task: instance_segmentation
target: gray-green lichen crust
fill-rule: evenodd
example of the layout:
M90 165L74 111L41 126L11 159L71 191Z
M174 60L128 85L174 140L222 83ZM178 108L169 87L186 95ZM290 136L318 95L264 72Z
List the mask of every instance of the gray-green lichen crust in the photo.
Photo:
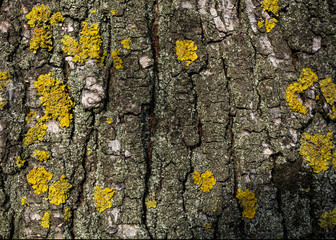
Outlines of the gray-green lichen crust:
M286 88L299 80L302 69L311 69L320 80L330 77L335 84L336 39L336 6L332 1L248 0L132 0L67 0L55 1L2 0L0 7L0 73L9 72L11 80L4 89L0 78L1 98L9 102L0 113L0 238L111 238L115 239L166 238L183 239L210 238L335 238L335 228L327 230L320 226L331 226L328 214L321 220L322 214L331 212L335 207L335 170L331 161L327 170L316 173L300 153L302 136L322 135L329 133L333 136L331 154L335 151L335 121L329 118L332 108L323 95L317 81L301 93L294 93L299 102L307 109L306 115L292 111L286 100ZM45 101L34 85L39 77L49 73L61 81L60 88L52 88L69 97L74 105L66 112L72 116L65 128L56 117L43 118L46 111ZM44 4L53 14L58 12L65 18L50 29L52 49L39 48L34 55L30 48L30 42L37 33L27 22L27 15L33 8ZM25 146L24 140L29 130L42 123L47 125L42 139ZM51 157L46 161L40 161L33 156L34 150L47 151ZM278 20L271 31L257 25L260 20ZM59 205L51 203L54 191L62 197ZM279 9L276 13L263 9L266 3ZM36 194L32 186L39 184L46 190ZM17 164L18 157L26 163Z

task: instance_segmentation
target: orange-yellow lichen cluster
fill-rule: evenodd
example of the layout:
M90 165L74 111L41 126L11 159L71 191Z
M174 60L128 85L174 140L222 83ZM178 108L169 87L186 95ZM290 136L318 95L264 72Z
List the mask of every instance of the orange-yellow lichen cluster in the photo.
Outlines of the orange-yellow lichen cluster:
M255 215L257 207L256 205L257 201L255 194L248 189L245 192L240 189L238 189L236 197L239 199L239 203L240 205L244 210L242 214L242 219L244 219L244 217L251 219L253 219Z
M50 223L51 213L50 211L46 211L44 215L41 222L41 226L44 228L48 228L50 227Z
M112 207L112 200L111 200L115 192L113 189L114 188L106 188L102 189L100 186L96 186L94 192L94 200L96 207L97 211L101 213L102 212L107 209Z
M20 168L22 168L25 164L26 160L22 159L21 156L18 156L16 159L16 165Z
M157 206L157 201L154 199L147 197L145 199L145 204L147 208L156 208ZM152 193L152 197L155 197L155 193Z
M49 187L48 184L48 183L52 178L53 175L45 170L44 165L43 167L37 168L32 169L27 176L28 183L31 184L33 189L37 189L34 191L38 196L42 191L42 193L47 191Z
M51 204L59 205L65 202L69 196L69 191L72 186L71 184L66 181L66 176L64 175L62 175L59 180L50 185L49 190L49 194L48 198Z
M328 229L333 230L333 229L336 225L336 208L329 212L326 211L320 216L319 221L319 226L324 229Z
M53 119L59 122L60 127L68 127L72 121L72 114L69 113L74 106L74 104L66 92L66 88L63 82L57 78L53 78L52 73L39 76L38 80L34 82L34 86L37 90L40 97L41 103L45 108L43 117L39 118L35 126L28 130L23 141L26 146L39 141L43 141L47 129L47 125L43 122Z
M52 28L59 22L63 22L64 18L59 11L53 14L52 14L51 10L46 5L42 4L41 5L35 6L26 16L28 20L28 24L31 27L36 27L34 30L34 35L30 42L30 48L35 54L39 48L43 48L51 51L53 47L52 44Z
M8 83L11 82L10 75L9 76L8 72L0 72L0 110L3 110L7 104L7 100L5 100L5 96L4 92L5 88L9 87L8 86Z
M329 113L328 115L332 120L336 119L336 103L335 105L336 97L336 87L335 83L332 82L331 78L327 78L319 82L321 91L327 103L332 106L332 113Z
M62 49L66 53L71 56L73 56L72 61L81 63L86 62L89 58L94 59L102 66L104 65L104 61L106 54L108 53L104 50L101 56L101 49L102 41L99 32L98 24L92 24L92 27L88 27L88 22L82 22L83 28L81 32L81 36L79 42L79 43L73 38L69 35L65 35L61 41L64 45Z
M197 47L192 40L185 40L181 41L177 40L176 43L175 49L178 60L183 61L187 64L185 65L188 66L194 61L198 58L198 57L196 53Z
M118 69L122 69L123 67L123 63L122 59L119 55L119 50L115 49L111 54L111 55L113 59L115 68Z
M54 120L59 121L59 125L62 127L69 127L69 125L72 121L72 115L70 112L74 105L70 97L66 92L66 88L63 82L59 79L53 77L52 73L48 73L50 74L41 75L38 80L34 82L34 86L37 90L40 97L41 103L45 108L44 114L46 114L42 117L43 121L47 121L53 118Z
M127 49L131 49L130 48L131 39L129 38L122 40L121 43L123 46L123 48Z
M265 22L262 18L259 22L258 20L258 27L261 28L265 25L266 31L266 32L270 32L275 26L275 25L277 22L278 21L274 18L270 19L271 20L266 19Z
M263 6L263 11L267 11L272 13L277 16L279 16L278 11L279 11L278 0L264 0L261 2L262 8Z
M37 159L42 162L44 161L45 162L51 158L51 156L47 151L41 150L34 150L33 156Z
M318 78L316 74L312 72L310 68L303 68L299 79L298 77L297 82L290 84L286 91L286 96L289 107L294 111L304 114L306 114L308 111L298 99L296 93L302 93L310 87L313 86L313 83L318 81Z
M25 119L28 124L37 117L37 114L34 110L30 109L30 111L27 115Z
M194 181L194 182L196 185L200 185L200 189L204 192L209 192L213 187L216 183L216 180L212 174L212 172L208 170L205 171L205 172L201 174L197 171L194 172L194 177L193 175Z
M30 144L35 143L39 141L43 141L46 133L47 127L47 125L42 122L40 118L39 120L34 127L29 129L25 136L23 140L25 146L29 146Z
M65 219L66 221L70 221L70 220L72 216L72 212L70 208L66 208L65 211Z
M27 201L27 197L26 196L22 198L21 199L21 204L22 206L26 205L29 206L30 205Z
M278 10L279 12L278 0L264 0L261 2L262 8L263 6L263 11L268 11L266 12L272 13L276 16L279 16ZM258 27L261 28L265 25L266 29L266 32L270 32L275 26L275 23L277 23L277 20L274 18L270 18L272 19L264 19L266 20L261 19L258 23Z
M332 136L331 132L326 133L328 134L322 135L311 135L304 133L301 138L301 146L300 153L311 166L316 174L317 173L324 171L328 169L330 164L330 160L332 159L332 151L333 145L332 140Z

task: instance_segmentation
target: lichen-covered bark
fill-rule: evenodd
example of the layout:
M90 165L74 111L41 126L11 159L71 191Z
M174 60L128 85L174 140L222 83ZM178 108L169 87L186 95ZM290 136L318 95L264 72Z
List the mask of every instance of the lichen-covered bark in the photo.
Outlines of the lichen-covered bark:
M308 111L305 115L291 110L286 100L286 88L298 79L302 68L311 68L320 80L329 76L335 84L336 74L336 3L328 0L279 0L279 15L275 26L269 33L258 27L258 21L269 18L273 14L262 10L261 1L253 0L89 0L77 1L73 0L49 1L3 0L0 4L0 72L7 72L12 76L3 96L9 103L0 112L0 238L255 238L335 238L335 230L322 229L319 225L319 216L336 208L335 169L330 165L328 170L316 173L300 153L300 138L303 133L316 134L336 133L335 122L327 115L332 111L316 84L299 96ZM43 140L25 147L23 139L34 123L27 123L25 118L32 108L42 118L44 111L33 83L38 77L49 72L63 81L75 106L72 110L73 119L69 127L61 127L56 119L46 121L48 128ZM67 34L79 42L83 21L98 24L102 42L100 53L108 52L102 67L93 59L76 64L62 49L62 37ZM26 16L37 3L48 5L52 12L60 12L66 19L52 28L53 50L39 49L35 55L28 44L33 36L33 28L28 25ZM65 204L54 205L48 199L48 192L37 195L26 179L31 169L43 166L53 175L50 185L64 175L72 186ZM243 208L236 197L238 189L251 190L257 199L257 211L252 219L242 218ZM175 48L176 41L191 40L197 47L197 59L189 64L178 60ZM95 189L98 185L102 189L113 188L112 207L100 212L95 203ZM217 182L209 192L204 192L194 182L194 172L205 173L208 169L213 175ZM42 163L32 156L35 149L50 152L52 158ZM50 228L41 226L42 218L50 210ZM123 67L119 68L111 54L117 48ZM15 162L18 156L27 161L20 169ZM121 40L131 39L130 49L124 48ZM68 218L64 211L69 208L73 214ZM27 196L26 205L20 201Z

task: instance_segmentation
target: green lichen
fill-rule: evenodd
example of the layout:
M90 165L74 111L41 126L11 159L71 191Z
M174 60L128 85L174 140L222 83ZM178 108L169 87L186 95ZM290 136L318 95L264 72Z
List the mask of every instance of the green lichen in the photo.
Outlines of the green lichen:
M98 24L92 24L92 27L88 27L88 22L82 22L83 28L81 32L81 36L79 42L79 43L69 35L65 35L61 41L63 44L62 50L72 57L72 61L81 63L86 62L88 58L95 59L97 63L104 67L104 59L107 54L106 50L101 53L101 49L102 41L99 32Z

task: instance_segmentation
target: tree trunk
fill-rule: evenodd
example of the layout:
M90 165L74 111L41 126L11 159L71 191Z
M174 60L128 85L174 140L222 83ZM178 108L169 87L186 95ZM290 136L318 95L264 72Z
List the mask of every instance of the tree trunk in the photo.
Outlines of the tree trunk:
M331 238L336 236L333 223L336 213L328 215L336 206L335 168L332 163L333 146L330 134L335 136L336 128L332 115L336 93L331 90L331 101L323 89L321 80L331 77L330 87L336 80L336 3L331 0L279 0L279 10L264 7L269 0L85 0L52 0L48 1L2 0L0 20L1 39L0 70L3 74L1 96L3 106L0 115L0 238L298 238ZM319 171L308 162L309 156L304 154L304 146L309 142L308 135L330 138L316 147L317 155L326 153L327 168ZM301 74L309 68L319 79L302 91L295 91L293 97L300 100L298 106L307 110L306 115L289 106L287 88L305 77ZM39 15L34 11L45 4L50 13L38 23ZM52 156L40 162L36 150L45 151ZM38 30L50 35L43 40L36 38ZM53 177L37 174L42 168ZM65 19L56 19L56 12L60 12ZM58 84L50 84L56 79L60 80ZM38 91L38 83L45 87ZM33 47L34 38L39 44ZM326 152L322 153L324 146L328 146ZM36 19L34 25L28 19Z

